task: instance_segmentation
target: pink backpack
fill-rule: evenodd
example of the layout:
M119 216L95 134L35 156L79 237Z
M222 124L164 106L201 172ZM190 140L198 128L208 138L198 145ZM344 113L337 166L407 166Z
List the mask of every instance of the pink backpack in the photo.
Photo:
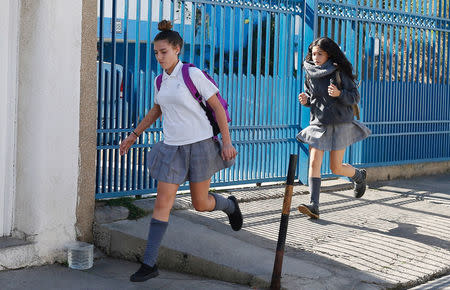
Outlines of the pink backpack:
M207 102L203 103L202 97L195 86L189 74L189 67L196 67L190 63L183 63L182 70L182 74L185 84L194 98L197 100L200 105L205 111L208 119L213 129L214 136L216 136L220 133L220 129L217 122L214 110L211 108ZM218 98L225 111L227 119L227 122L231 122L228 110L228 105L225 99L218 93L216 93ZM217 83L214 80L206 71L202 71L206 78L210 81L217 87L218 87ZM156 81L156 85L159 92L161 86L162 80L162 74L158 75Z

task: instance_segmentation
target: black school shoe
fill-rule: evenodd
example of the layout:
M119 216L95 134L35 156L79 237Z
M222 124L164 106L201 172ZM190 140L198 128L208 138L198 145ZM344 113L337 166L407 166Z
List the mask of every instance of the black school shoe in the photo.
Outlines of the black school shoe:
M355 182L354 185L354 197L357 198L361 198L364 194L366 190L366 178L367 174L365 169L361 169L362 179L362 181L358 183Z
M158 269L156 264L152 267L144 263L141 263L141 267L139 268L137 272L130 276L130 281L133 282L143 282L155 277L159 275Z
M239 231L242 227L243 223L243 219L237 200L234 196L230 196L227 198L231 200L234 202L235 206L235 210L233 213L229 214L227 214L229 219L230 224L233 230L235 231Z
M318 207L314 207L313 205L300 204L302 205L298 206L298 210L302 213L309 216L310 218L315 219L319 219L319 211Z

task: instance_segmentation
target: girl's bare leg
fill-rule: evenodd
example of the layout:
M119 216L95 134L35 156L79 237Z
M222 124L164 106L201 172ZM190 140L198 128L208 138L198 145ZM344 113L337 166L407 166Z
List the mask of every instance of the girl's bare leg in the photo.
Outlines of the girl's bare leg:
M310 147L310 155L309 174L309 178L313 177L320 178L321 176L320 172L323 159L324 151L316 148Z
M354 182L354 197L359 198L364 195L366 188L366 171L363 169L357 169L349 164L343 164L343 157L345 153L345 149L340 150L330 151L330 168L334 174L345 176L351 178Z
M209 193L210 183L211 179L200 182L190 182L191 199L194 207L197 211L205 212L203 211L213 211L215 207L216 202L214 197Z
M221 210L225 212L228 216L232 229L236 231L240 230L242 226L243 222L243 218L239 208L238 203L235 197L233 196L226 198L221 195L214 193L209 193L210 179L200 182L191 182L190 185L191 193L191 197L194 208L198 211L208 211Z
M350 178L354 176L355 174L355 168L349 164L345 164L343 163L343 159L346 149L341 149L343 150L335 150L330 152L330 169L332 170L333 174L345 176Z

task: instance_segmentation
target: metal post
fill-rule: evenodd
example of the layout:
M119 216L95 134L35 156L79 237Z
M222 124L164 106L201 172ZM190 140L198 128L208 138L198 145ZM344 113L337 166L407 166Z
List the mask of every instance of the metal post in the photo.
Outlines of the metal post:
M281 218L275 259L270 289L280 289L280 281L282 269L282 265L288 224L290 210L293 191L293 186L294 180L297 161L297 155L291 154L290 156L288 173L284 197L282 213Z

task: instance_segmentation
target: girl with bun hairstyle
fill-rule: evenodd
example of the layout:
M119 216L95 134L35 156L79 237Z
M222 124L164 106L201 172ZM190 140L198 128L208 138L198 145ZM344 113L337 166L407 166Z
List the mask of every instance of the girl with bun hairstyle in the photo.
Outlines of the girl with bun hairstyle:
M131 134L120 143L120 155L126 154L138 137L160 117L164 115L163 124L164 140L154 145L150 151L148 161L150 174L154 179L158 180L156 200L149 230L147 244L141 267L129 278L133 282L142 282L159 275L156 263L159 247L168 225L169 216L180 184L189 181L192 204L197 211L209 211L222 210L228 215L229 221L233 230L237 231L241 229L243 220L236 197L232 196L226 198L214 193L209 193L209 189L211 178L215 173L234 164L237 152L232 145L225 111L216 95L220 90L206 78L201 70L195 67L189 67L189 75L200 94L214 110L222 138L222 147L217 139L213 138L213 130L205 112L197 101L191 94L184 82L181 70L183 63L179 60L178 56L183 46L183 40L178 32L172 30L171 21L163 20L158 25L159 32L154 39L154 52L157 60L163 69L162 82L158 91L155 78L155 101L153 106Z

